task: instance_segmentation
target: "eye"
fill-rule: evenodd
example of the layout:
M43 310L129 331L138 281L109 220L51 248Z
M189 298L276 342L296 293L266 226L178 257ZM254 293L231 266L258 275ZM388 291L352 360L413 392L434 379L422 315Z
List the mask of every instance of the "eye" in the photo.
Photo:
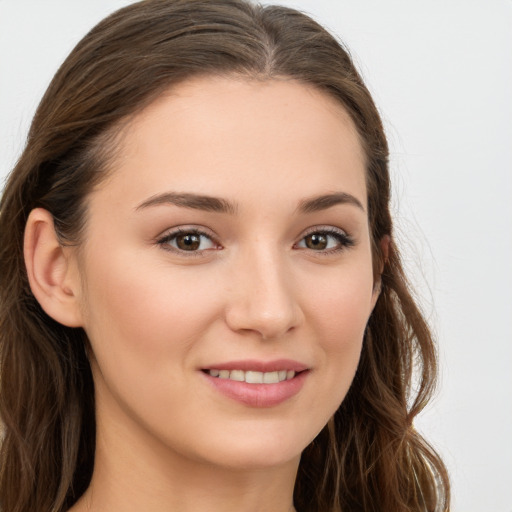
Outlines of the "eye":
M319 252L326 252L330 253L339 251L354 245L354 242L351 237L341 230L331 228L327 229L317 229L306 234L295 246L302 249L307 249Z
M179 229L165 235L156 242L168 250L172 250L178 252L186 252L193 253L218 248L218 246L208 234L195 229Z

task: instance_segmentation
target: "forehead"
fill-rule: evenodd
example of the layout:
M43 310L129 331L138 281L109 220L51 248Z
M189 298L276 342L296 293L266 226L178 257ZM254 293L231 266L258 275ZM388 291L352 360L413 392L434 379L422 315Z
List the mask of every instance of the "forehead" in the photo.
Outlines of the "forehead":
M267 195L281 192L277 196L309 195L341 190L357 194L360 201L366 206L364 155L354 123L339 102L312 86L290 79L255 80L231 77L202 77L187 81L169 90L132 119L123 129L120 144L107 187L117 187L124 198L134 201L165 190L190 191L218 196L235 195L242 198L245 191Z

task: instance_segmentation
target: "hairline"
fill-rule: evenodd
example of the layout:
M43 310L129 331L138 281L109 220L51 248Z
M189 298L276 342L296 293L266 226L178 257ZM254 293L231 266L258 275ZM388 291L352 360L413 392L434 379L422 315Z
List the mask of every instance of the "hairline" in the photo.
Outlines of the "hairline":
M269 83L274 81L279 82L294 82L309 89L311 93L319 95L336 107L336 112L344 122L348 122L355 133L365 174L366 200L369 192L368 175L369 153L367 147L367 142L360 132L360 130L349 109L339 97L316 84L291 75L256 72L244 72L229 70L224 72L218 71L194 72L178 80L153 89L134 109L131 113L126 115L106 128L90 140L90 149L89 164L96 168L97 178L82 199L81 207L83 211L82 221L75 238L76 245L79 253L84 240L88 222L89 202L91 194L111 178L118 168L117 163L121 160L126 138L132 125L147 110L158 103L173 95L175 90L184 84L191 84L212 78L223 78L242 82Z

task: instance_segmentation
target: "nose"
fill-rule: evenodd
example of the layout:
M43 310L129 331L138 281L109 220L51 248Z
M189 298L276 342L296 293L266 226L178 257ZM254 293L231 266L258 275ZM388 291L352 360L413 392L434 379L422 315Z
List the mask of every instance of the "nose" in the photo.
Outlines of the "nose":
M283 258L278 254L260 250L259 253L240 255L240 259L231 270L230 296L226 308L226 322L233 331L245 333L255 333L263 339L278 339L297 327L302 323L303 315L290 270Z

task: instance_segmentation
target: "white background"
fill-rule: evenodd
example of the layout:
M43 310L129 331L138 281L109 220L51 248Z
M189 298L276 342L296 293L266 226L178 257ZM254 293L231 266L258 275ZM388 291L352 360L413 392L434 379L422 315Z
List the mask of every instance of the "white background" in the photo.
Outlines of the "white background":
M418 426L443 454L453 479L453 512L512 512L512 189L512 0L432 0L428 2L397 0L285 0L280 3L305 10L337 34L348 45L382 112L390 142L395 215L405 259L439 340L442 378L438 396L418 421ZM130 2L117 0L0 0L0 179L4 179L19 155L34 109L58 65L87 30L108 13Z

